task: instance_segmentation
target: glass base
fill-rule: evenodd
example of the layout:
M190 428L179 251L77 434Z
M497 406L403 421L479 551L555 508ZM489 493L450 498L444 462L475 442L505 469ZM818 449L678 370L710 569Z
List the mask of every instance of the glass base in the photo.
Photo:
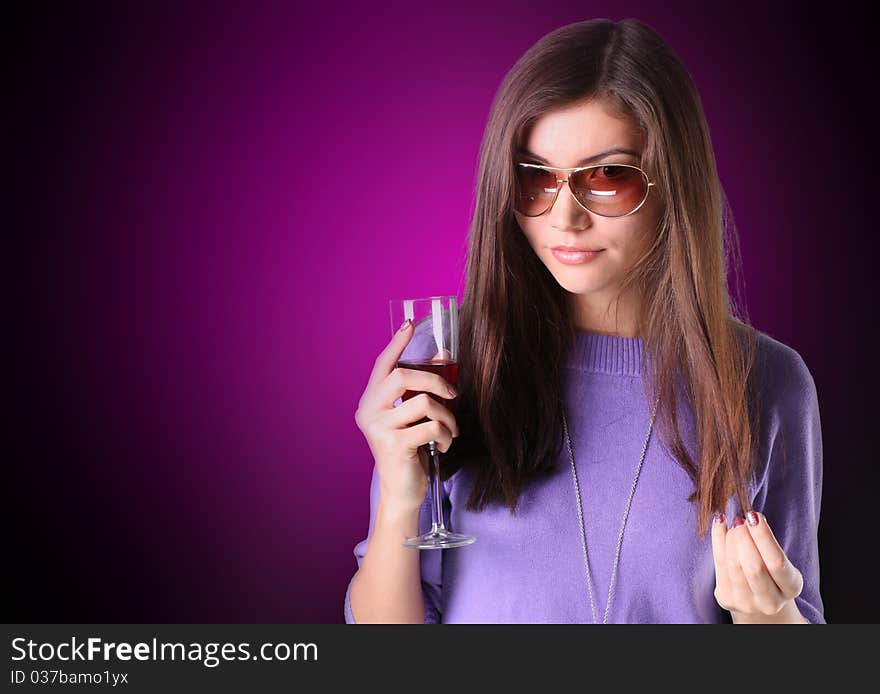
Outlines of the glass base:
M403 546L410 548L421 549L439 549L452 548L467 545L475 542L476 538L472 536L453 532L443 529L430 531L420 536L409 538L403 542Z

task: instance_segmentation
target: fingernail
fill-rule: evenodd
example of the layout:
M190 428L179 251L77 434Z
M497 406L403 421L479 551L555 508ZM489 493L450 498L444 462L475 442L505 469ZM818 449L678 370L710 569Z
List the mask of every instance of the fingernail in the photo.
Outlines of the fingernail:
M411 319L408 318L404 320L399 329L399 332L404 332L408 329L412 322Z
M723 524L727 521L723 512L715 512L713 518L714 518L714 522L718 524Z
M741 516L737 515L734 520L733 523L732 527L737 527L744 524L743 518Z
M448 386L447 388L449 393L452 397L456 397L457 396L457 392L453 386L449 385Z
M747 512L746 518L749 525L753 526L757 526L759 522L759 516L753 511Z

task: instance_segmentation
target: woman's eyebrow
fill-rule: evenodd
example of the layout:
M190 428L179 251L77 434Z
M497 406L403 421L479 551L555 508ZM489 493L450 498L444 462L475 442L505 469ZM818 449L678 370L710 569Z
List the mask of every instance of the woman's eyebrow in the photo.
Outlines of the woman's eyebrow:
M621 148L617 147L586 157L578 162L577 166L584 165L612 154L628 154L638 158L641 154L634 150L626 148ZM518 153L522 155L530 157L545 164L549 163L547 160L523 148L518 148Z

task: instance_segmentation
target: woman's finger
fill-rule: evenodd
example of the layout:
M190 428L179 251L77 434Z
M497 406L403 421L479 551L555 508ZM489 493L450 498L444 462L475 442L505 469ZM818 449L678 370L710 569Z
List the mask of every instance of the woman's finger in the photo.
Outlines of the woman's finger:
M459 434L457 424L454 416L450 410L442 404L437 402L427 394L422 393L408 400L388 413L386 422L391 428L400 429L407 427L425 418L440 421L455 437Z
M770 577L786 599L790 599L800 595L803 587L803 578L801 573L790 561L776 539L765 516L759 512L751 511L755 524L747 523L750 537L756 549L759 553Z
M737 553L741 571L752 594L751 604L753 604L766 614L775 614L782 606L786 599L771 576L764 561L749 532L745 532L745 526L740 526L739 531L734 535L737 542Z
M411 450L415 450L431 441L435 441L439 451L444 453L448 451L452 444L453 438L450 431L441 423L435 420L431 420L427 422L403 429L400 433L407 446Z
M403 367L394 368L384 381L379 384L375 392L375 401L380 409L389 409L409 391L415 394L423 392L430 393L447 400L452 400L456 395L448 389L452 386L443 377L436 373Z
M742 610L752 604L752 592L747 580L741 568L739 554L739 535L748 532L741 523L741 519L737 516L732 527L727 531L725 549L727 570L730 590L729 595L734 608Z
M399 359L413 334L411 321L406 321L392 337L388 344L377 357L367 385L367 391L386 378L397 365Z
M726 596L729 592L729 583L727 575L726 556L726 538L727 530L726 521L722 512L713 519L711 536L716 582L715 597L721 607L725 609L728 609L719 598L719 596Z

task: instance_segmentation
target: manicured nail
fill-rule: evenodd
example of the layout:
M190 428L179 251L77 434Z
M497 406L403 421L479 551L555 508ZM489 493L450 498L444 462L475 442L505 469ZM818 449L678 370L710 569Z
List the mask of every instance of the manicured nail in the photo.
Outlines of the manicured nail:
M713 516L714 522L718 524L722 524L726 523L726 519L723 512L715 512Z
M749 525L753 526L757 526L759 522L759 516L753 511L747 512L746 518Z
M734 520L733 523L732 527L734 528L744 524L743 518L741 516L737 515Z
M412 323L411 319L408 318L404 320L399 329L399 332L404 332L409 328Z
M449 384L447 388L449 393L452 397L456 397L457 396L457 392L455 388Z

